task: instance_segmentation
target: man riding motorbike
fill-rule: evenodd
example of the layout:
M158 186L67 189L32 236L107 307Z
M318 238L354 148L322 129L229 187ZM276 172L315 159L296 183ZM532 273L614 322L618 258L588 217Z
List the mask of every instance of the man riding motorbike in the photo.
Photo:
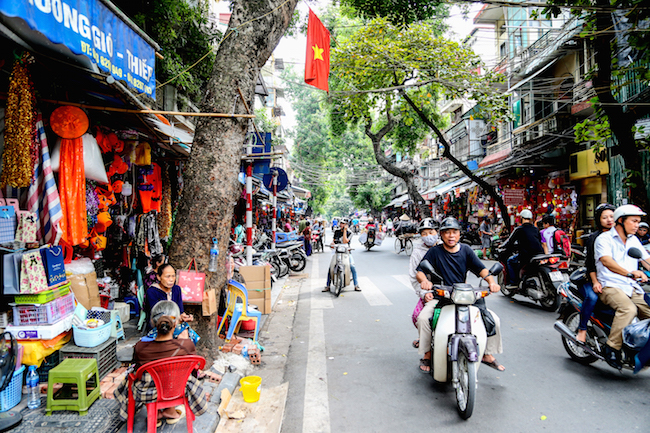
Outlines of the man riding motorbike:
M348 228L348 221L346 218L342 218L339 223L339 228L334 232L333 239L331 246L338 244L349 244L351 240L352 234ZM358 282L356 267L351 253L348 254L350 269L355 287L354 291L361 291ZM326 292L330 291L331 276L328 269L327 282L325 288L321 291Z
M614 215L615 227L597 238L595 242L595 257L598 281L603 285L598 295L601 301L616 311L612 324L604 352L606 361L614 368L621 369L621 349L623 341L622 334L623 329L638 315L641 319L650 318L650 308L644 299L644 292L637 282L638 279L646 283L648 279L644 272L638 270L638 260L626 254L630 248L638 248L642 253L642 265L650 271L650 266L647 262L650 256L635 235L642 217L647 214L635 205L622 205L615 210Z
M441 222L440 229L440 236L442 244L431 247L428 252L424 255L423 260L427 260L437 271L443 279L442 284L451 286L456 283L464 283L468 270L487 281L491 292L498 292L500 287L470 247L460 243L460 225L454 217L448 217ZM416 276L417 281L420 285L420 295L425 305L416 322L420 337L418 353L424 357L420 360L420 372L429 373L431 366L431 321L437 301L429 291L433 289L433 284L428 280L424 272L418 266ZM486 308L485 301L482 297L475 304L481 311L488 335L488 340L482 363L501 371L506 369L492 356L496 353L502 353L502 348L500 332L500 322L498 316Z
M532 212L525 208L520 214L522 221L522 225L516 228L507 240L502 246L506 251L517 248L518 253L511 256L507 261L507 268L509 276L510 285L516 288L519 283L519 273L522 267L529 263L531 258L536 255L545 253L542 246L540 234L536 227L532 224L533 216Z

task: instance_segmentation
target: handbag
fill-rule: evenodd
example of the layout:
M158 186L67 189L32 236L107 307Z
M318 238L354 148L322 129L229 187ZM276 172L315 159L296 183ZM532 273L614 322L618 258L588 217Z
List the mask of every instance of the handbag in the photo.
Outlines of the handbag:
M20 211L17 218L18 221L15 236L15 240L20 242L29 243L37 242L37 232L38 228L37 223L37 218L36 214L31 212L25 211Z
M48 286L53 286L66 281L66 277L64 261L65 257L63 248L60 246L54 246L47 248L42 248L40 251L45 264Z
M182 298L183 302L199 304L202 304L203 300L203 295L205 283L205 273L201 272L198 272L195 259L192 259L186 269L179 270L178 275L177 283L180 287L182 292ZM194 266L194 270L192 270L192 263Z
M21 261L20 288L20 293L25 294L32 294L39 293L48 289L47 279L40 250L33 250L23 254Z
M412 314L412 319L414 326L418 327L417 326L416 322L419 315L422 310L423 310L424 306L424 301L421 299L419 299L418 302L415 307Z
M15 238L16 226L16 217L15 210L13 206L0 206L0 244L14 242Z
M23 253L12 253L3 255L2 269L3 273L3 294L6 295L20 294L20 264Z

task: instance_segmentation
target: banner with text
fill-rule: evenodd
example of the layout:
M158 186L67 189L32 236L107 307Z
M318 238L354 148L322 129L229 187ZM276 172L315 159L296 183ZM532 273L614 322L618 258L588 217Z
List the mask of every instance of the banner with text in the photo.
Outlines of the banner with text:
M51 42L64 45L77 55L85 55L98 65L100 69L109 73L116 79L125 81L129 87L140 93L144 93L155 99L155 49L98 0L14 0L0 2L0 13L10 17L18 17L26 21L31 28L44 34Z
M518 206L524 204L525 196L525 189L503 189L503 198L505 206Z

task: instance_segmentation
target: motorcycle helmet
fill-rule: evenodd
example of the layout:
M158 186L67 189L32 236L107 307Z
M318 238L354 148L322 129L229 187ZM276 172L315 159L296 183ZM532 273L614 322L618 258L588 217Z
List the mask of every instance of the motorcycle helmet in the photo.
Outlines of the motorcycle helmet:
M618 225L618 221L621 217L636 216L645 216L647 215L642 209L635 205L631 205L623 205L618 207L614 212L614 220Z
M640 228L644 227L642 228L650 229L650 227L647 222L642 222L639 224L639 228Z
M453 217L446 217L442 222L439 229L440 232L445 231L443 230L454 229L461 230L461 227L457 219Z
M609 210L614 211L616 210L616 207L610 204L606 203L601 203L603 204L598 205L596 209L595 210L595 222L596 226L598 229L602 229L602 227L600 223L600 218L602 214L605 210Z
M533 215L531 211L529 209L525 209L521 211L520 216L521 218L526 219L533 219Z
M420 234L423 230L428 229L437 230L438 226L436 222L431 218L425 218L420 222L419 227Z
M347 218L343 218L340 220L340 224L344 224L348 225L349 224L349 220Z

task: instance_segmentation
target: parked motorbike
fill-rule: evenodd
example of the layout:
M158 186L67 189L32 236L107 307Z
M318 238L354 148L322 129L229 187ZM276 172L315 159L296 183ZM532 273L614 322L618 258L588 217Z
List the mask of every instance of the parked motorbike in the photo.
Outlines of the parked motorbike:
M588 365L598 360L604 360L604 349L616 311L599 301L596 305L594 312L587 322L587 337L585 343L578 342L575 337L579 327L581 306L584 299L580 289L588 280L586 269L583 267L572 273L569 280L560 286L560 293L562 300L559 312L559 320L555 322L554 327L561 335L563 346L570 357L581 364ZM635 356L639 351L627 345L624 341L621 353L623 368L633 370L635 365ZM632 257L641 259L641 252L632 247L627 253Z
M542 254L532 257L529 264L524 264L520 271L520 283L516 288L510 285L508 273L506 269L507 260L510 255L503 249L498 249L497 252L499 261L503 267L502 278L498 278L501 286L501 292L508 297L512 297L516 294L525 296L535 301L539 302L543 309L550 311L556 311L560 303L559 286L569 279L568 273L569 263L568 259L559 254Z
M460 242L470 245L481 245L481 241L480 236L478 231L473 225L469 225L466 230L461 233L461 237Z
M436 382L447 383L451 381L455 389L457 408L460 418L467 419L472 415L475 401L477 385L477 373L487 342L487 335L480 311L474 304L478 300L489 295L490 291L480 286L476 288L466 283L459 283L452 286L434 285L432 292L439 301L440 314L432 325L432 357L430 374ZM429 262L425 259L420 265L430 281L442 281L442 279ZM497 262L490 270L490 275L496 275L503 271L503 266Z
M303 271L306 266L307 257L305 252L302 247L304 243L300 242L287 242L282 244L276 244L276 248L280 253L281 258L285 261L291 270L295 272Z
M331 287L332 287L331 292L337 297L339 296L343 288L348 286L352 280L352 276L349 261L349 254L352 249L346 244L336 244L329 247L335 249L335 253L331 260L329 268Z

